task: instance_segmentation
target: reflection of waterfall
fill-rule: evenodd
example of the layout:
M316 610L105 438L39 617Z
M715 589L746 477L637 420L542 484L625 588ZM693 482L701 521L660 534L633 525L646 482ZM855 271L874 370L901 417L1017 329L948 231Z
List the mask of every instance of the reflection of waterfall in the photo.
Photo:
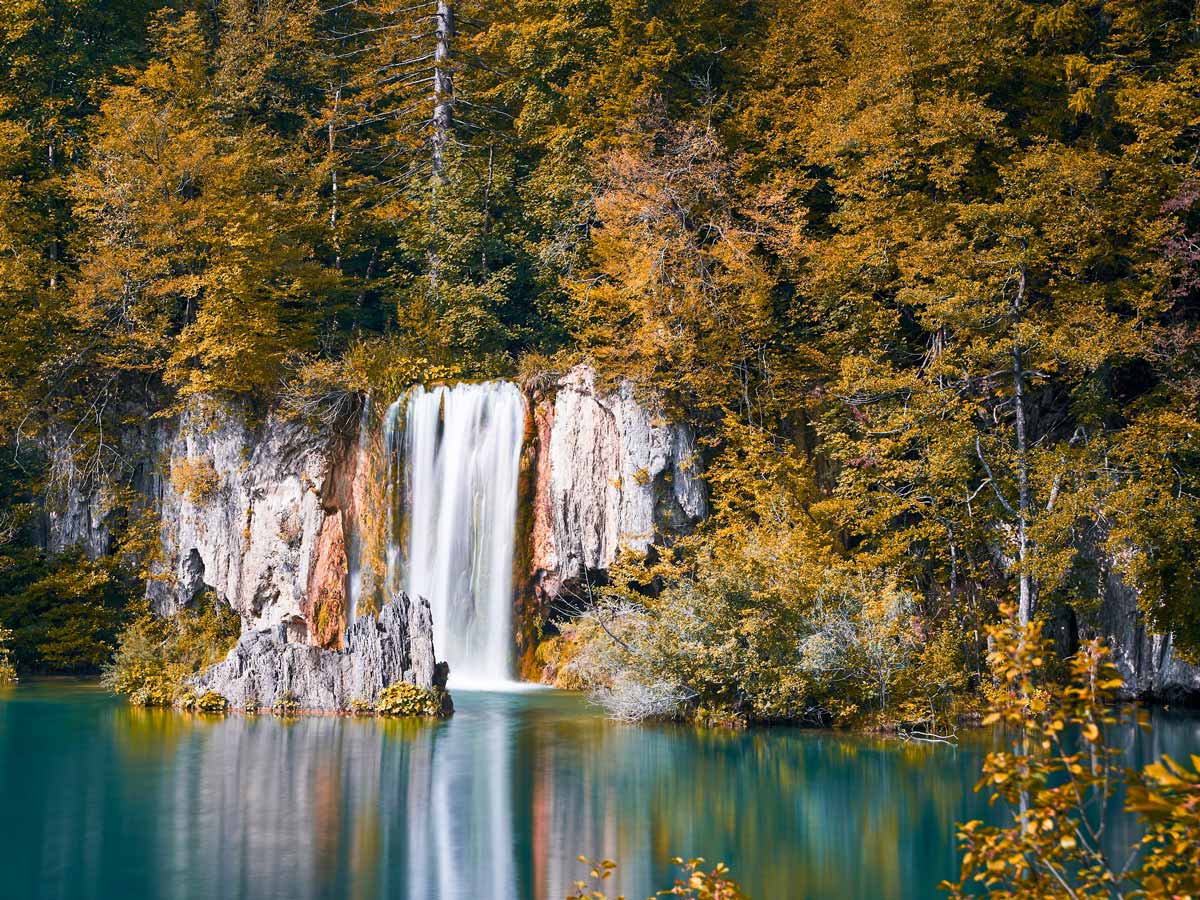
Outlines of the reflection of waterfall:
M954 823L977 818L991 823L1004 813L971 789L999 734L967 733L957 748L905 744L868 737L778 729L735 733L670 727L630 727L606 722L575 698L555 693L463 692L455 717L445 722L309 717L294 721L239 715L215 718L129 707L91 687L32 681L0 701L0 853L4 897L56 900L132 897L177 900L561 900L582 873L577 854L620 861L617 877L605 885L610 896L645 897L671 882L670 855L693 854L730 864L751 897L915 900L932 896L935 884L958 873ZM1200 744L1200 719L1157 712L1149 734L1126 723L1112 732L1126 765L1139 767L1164 753L1183 759ZM1114 801L1105 826L1105 852L1123 859L1141 831Z
M519 463L524 426L524 398L512 383L493 382L425 390L418 386L389 410L385 423L385 440L391 461L389 512L403 511L403 518L393 521L388 540L388 589L428 598L433 612L435 648L450 665L452 684L504 682L512 676L512 583Z

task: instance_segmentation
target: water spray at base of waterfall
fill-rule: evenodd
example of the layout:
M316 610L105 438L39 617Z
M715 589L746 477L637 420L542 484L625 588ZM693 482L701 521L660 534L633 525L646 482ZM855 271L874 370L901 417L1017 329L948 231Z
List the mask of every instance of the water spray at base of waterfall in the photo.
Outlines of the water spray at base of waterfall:
M521 445L524 433L525 401L517 386L506 381L426 389L418 386L390 407L384 423L384 440L389 455L387 571L388 589L394 597L400 591L430 600L436 653L450 665L450 686L455 689L508 690L521 685L513 680L513 569Z

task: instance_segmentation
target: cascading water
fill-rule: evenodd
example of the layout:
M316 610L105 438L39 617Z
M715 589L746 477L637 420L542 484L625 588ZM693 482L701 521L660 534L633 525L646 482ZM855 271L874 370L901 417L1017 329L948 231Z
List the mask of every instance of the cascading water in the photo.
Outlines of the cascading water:
M524 399L518 387L506 381L412 390L389 409L383 428L390 461L388 510L391 517L387 549L388 589L428 598L432 609L435 647L439 656L449 662L452 686L493 685L512 679L513 631L513 566L520 457L525 415Z

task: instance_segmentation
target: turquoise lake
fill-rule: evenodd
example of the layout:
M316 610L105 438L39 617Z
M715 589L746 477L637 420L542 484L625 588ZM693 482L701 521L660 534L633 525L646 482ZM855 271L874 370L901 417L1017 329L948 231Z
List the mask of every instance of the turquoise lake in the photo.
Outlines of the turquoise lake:
M268 716L213 718L129 707L87 681L33 680L0 694L0 896L8 900L316 900L320 898L426 900L560 900L582 871L577 855L609 856L621 862L615 887L634 900L669 884L673 854L726 861L755 900L802 898L910 900L938 897L937 883L957 873L954 822L990 815L984 798L972 790L991 736L975 732L956 747L788 729L731 733L610 723L578 696L548 691L455 694L457 714L446 723L417 723L321 717L284 721ZM1180 758L1200 747L1200 719L1159 712L1150 733L1126 732L1130 764L1167 752ZM1130 844L1136 835L1134 823L1115 815L1112 840Z

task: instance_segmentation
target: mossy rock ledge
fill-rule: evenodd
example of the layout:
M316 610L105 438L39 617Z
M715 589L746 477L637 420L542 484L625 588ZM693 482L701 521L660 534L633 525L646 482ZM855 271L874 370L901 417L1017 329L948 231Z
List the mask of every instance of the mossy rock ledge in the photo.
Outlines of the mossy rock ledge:
M290 640L285 624L246 633L226 658L193 679L189 686L198 696L211 691L227 699L231 708L244 709L254 705L269 709L277 698L288 697L290 709L301 712L349 712L356 700L374 705L386 688L403 683L439 699L440 705L432 714L445 716L454 708L445 690L448 666L434 660L431 607L423 598L412 599L402 594L385 604L378 616L364 616L348 627L344 650L329 650Z

